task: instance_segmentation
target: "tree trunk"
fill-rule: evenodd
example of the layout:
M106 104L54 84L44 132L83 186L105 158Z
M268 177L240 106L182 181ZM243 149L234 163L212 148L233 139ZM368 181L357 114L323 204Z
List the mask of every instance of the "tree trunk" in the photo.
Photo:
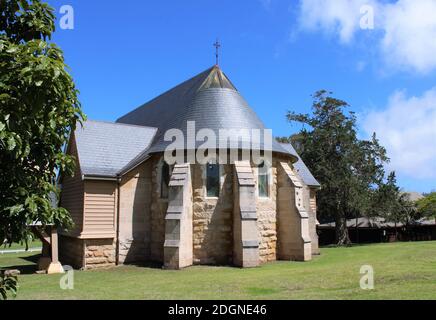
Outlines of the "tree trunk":
M337 245L342 246L351 244L347 227L345 215L338 213L336 217L336 241Z

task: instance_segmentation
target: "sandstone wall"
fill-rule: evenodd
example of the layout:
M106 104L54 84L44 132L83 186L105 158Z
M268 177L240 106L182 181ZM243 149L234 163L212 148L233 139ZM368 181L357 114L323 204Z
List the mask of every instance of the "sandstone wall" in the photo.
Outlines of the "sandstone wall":
M273 162L270 172L269 189L269 198L261 198L257 197L256 208L257 206L258 223L260 243L259 251L261 264L276 260L277 256L277 210L276 206L277 178L277 171L276 162ZM254 174L256 182L256 190L258 187L257 183L258 177L258 169L254 167Z
M85 269L89 270L99 268L111 267L115 266L116 262L116 242L112 239L88 239L84 240L85 260Z
M233 247L233 237L232 233L233 219L233 168L229 165L223 165L221 171L221 190L219 199L206 198L205 190L205 166L201 165L192 165L193 203L193 226L194 264L211 264L226 265L232 263Z
M151 236L150 238L151 224L152 182L152 162L147 161L123 177L120 187L119 245L119 263L125 263L146 261L150 260L150 248Z
M76 269L84 268L84 251L85 253L84 245L84 241L73 237L64 236L60 235L59 238L59 259L62 265L67 265L71 266Z
M118 259L120 263L140 261L149 261L164 262L165 218L168 206L168 199L162 199L160 193L160 166L163 155L154 155L153 157L124 177L120 184L119 253ZM234 190L234 176L233 165L221 165L221 190L219 198L207 198L205 184L205 165L191 165L191 175L193 202L193 256L194 264L233 265L233 226L235 197ZM290 187L284 174L278 174L280 158L275 158L270 172L269 197L256 199L260 245L259 249L260 261L264 263L277 260L279 254L278 241L279 223L277 215L280 204L278 197L278 186L281 186L282 203L293 203L295 199L294 189ZM74 267L90 269L115 265L117 244L111 239L83 240L65 237L60 237L61 261ZM319 253L316 232L316 204L315 193L308 188L304 188L304 204L309 214L310 234L312 240L313 254ZM298 232L298 226L283 218L281 223L286 223L285 229L287 233ZM252 164L254 176L256 180L256 191L258 175L257 168Z
M69 265L76 269L85 269L87 270L99 268L112 267L116 265L116 244L114 239L81 239L64 236L59 236L59 248L60 262L64 265Z
M168 206L168 199L161 199L160 188L160 163L162 160L163 155L155 155L148 161L151 165L151 178L152 186L151 203L150 238L150 260L156 262L163 263L164 257L165 228L165 217Z

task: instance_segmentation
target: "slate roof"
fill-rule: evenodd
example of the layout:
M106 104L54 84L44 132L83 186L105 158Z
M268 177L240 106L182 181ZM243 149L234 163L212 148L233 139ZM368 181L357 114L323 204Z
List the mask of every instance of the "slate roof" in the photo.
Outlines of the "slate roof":
M243 141L250 141L251 129L260 129L262 138L265 126L219 67L214 66L170 90L117 120L117 123L132 124L159 128L157 136L149 152L163 152L171 142L164 141L164 134L170 129L180 129L187 137L187 121L195 121L196 131L205 128L213 130L218 137L219 129L248 129L248 134L238 138L231 139L226 147L230 147L232 142L237 142L238 148L243 147ZM290 152L282 148L279 143L273 140L272 151L288 154ZM264 151L266 148L261 140L259 148ZM203 142L197 142L196 147L200 146Z
M288 143L281 143L281 146L289 152L289 153L297 155L298 159L298 161L297 162L293 164L304 183L309 186L316 187L320 187L319 183L312 174L301 158L297 153L292 145Z
M196 121L196 131L205 128L211 129L218 135L219 129L255 129L264 130L265 126L219 67L214 66L170 90L122 117L115 123L102 122L89 120L76 130L75 135L82 175L98 177L114 177L122 175L147 159L152 153L163 152L170 143L164 141L164 135L167 130L175 128L181 130L187 137L187 121ZM305 183L310 186L320 186L291 145L281 144L273 140L272 151L293 156L298 161L295 165ZM242 147L242 141L248 141L249 136L237 137L238 148ZM261 142L259 146L261 150L267 149ZM227 143L227 147L236 147ZM203 142L198 142L197 147Z
M120 171L145 150L148 149L158 129L149 127L111 123L87 120L83 125L83 127L79 125L75 132L76 142L80 167L83 175L88 176L115 177Z

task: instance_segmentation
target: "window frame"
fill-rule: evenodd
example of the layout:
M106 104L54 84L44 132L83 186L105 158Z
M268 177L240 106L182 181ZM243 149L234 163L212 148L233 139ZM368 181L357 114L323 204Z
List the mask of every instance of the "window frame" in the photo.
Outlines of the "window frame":
M162 159L159 164L158 169L158 174L159 192L159 196L160 200L164 201L168 201L169 197L169 183L171 179L171 175L172 171L171 166L166 163L164 159ZM167 193L166 197L162 195L164 194L163 193L164 179L163 172L165 165L168 167L168 180Z
M221 191L223 183L223 179L222 172L223 174L223 169L222 165L214 163L206 163L208 164L203 165L203 187L205 199L218 199L222 195L222 191ZM210 164L218 166L218 196L209 196L208 191L208 183L207 185L208 179L208 174L207 176L208 170L208 165L212 165Z
M257 166L257 175L256 180L257 184L256 193L257 197L261 200L267 200L271 199L271 192L272 172L272 168L268 163L264 162L262 163L264 164ZM266 187L267 195L261 195L260 192L260 179L261 173L263 168L265 168L265 170L262 174L262 176L266 176L266 181L267 185Z

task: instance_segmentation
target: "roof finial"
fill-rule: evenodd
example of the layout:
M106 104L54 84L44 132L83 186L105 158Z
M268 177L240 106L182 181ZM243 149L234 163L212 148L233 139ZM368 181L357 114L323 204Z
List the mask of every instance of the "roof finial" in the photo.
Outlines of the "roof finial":
M216 49L216 66L220 65L219 64L219 50L221 46L220 41L219 43L218 37L216 41L214 44L213 44Z

